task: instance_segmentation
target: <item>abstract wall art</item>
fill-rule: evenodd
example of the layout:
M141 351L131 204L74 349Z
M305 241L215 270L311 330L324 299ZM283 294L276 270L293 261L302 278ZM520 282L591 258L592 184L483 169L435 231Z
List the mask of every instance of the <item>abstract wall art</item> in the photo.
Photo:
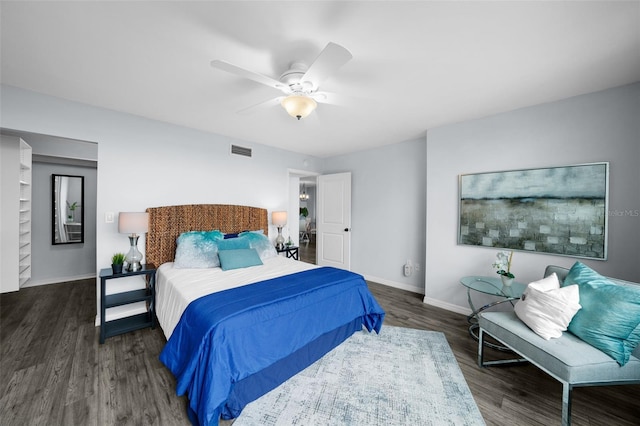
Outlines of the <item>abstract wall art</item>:
M603 260L607 259L607 222L609 162L587 164L459 175L459 244L554 254Z

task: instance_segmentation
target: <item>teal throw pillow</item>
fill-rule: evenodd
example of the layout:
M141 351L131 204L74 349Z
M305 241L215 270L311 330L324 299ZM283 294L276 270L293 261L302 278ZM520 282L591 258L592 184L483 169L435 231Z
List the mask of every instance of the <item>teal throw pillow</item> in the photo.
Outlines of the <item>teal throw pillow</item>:
M233 249L229 250L223 250L218 252L218 256L220 261L221 269L225 271L228 270L243 268L253 266L261 265L263 264L256 250L254 249Z
M278 255L276 250L266 235L263 234L262 231L247 231L239 234L239 238L246 238L250 242L250 247L256 250L263 261L266 259L277 256Z
M250 245L250 241L246 238L240 237L236 237L238 238L224 239L220 241L217 241L218 249L219 251L228 250L247 249L251 248Z
M627 363L631 354L640 341L640 286L616 284L580 262L576 262L570 270L564 281L563 287L574 284L579 285L580 304L582 308L576 313L568 327L569 331L583 340L612 357L621 366Z
M189 231L181 234L176 241L177 244L174 262L174 268L211 268L219 266L219 260L217 254L218 251L217 242L223 240L223 234L219 231Z

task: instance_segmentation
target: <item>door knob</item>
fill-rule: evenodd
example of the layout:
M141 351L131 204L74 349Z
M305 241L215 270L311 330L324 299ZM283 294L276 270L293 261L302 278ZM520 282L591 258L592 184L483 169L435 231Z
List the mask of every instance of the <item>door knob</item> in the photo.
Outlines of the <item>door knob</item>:
M345 228L344 230L345 232L349 232L349 228Z

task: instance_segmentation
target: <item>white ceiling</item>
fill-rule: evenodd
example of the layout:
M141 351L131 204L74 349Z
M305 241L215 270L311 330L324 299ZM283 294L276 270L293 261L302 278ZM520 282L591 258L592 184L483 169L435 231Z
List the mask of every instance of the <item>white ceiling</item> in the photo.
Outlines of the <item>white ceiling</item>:
M59 97L316 156L327 157L421 137L430 128L640 81L640 2L598 1L508 2L412 1L220 2L204 1L188 2L94 1L76 2L1 2L1 82ZM347 97L346 106L320 105L310 117L299 122L289 116L279 105L244 116L236 111L280 95L276 90L209 67L211 59L220 59L277 79L293 59L311 63L329 41L342 45L352 53L354 58L323 83L321 89Z

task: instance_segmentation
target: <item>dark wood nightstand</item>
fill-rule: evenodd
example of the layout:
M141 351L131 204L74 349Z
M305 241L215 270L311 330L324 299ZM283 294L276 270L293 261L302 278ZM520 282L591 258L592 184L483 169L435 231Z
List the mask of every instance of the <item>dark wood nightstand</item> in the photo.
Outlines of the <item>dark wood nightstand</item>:
M284 248L280 249L275 248L278 253L285 253L285 254L287 258L291 258L295 260L299 260L299 247L297 246L285 246Z
M101 307L100 344L104 343L105 339L109 337L143 328L150 327L155 328L156 323L155 308L155 283L156 267L152 264L143 264L141 269L137 271L123 271L122 273L114 274L111 268L100 269L101 295ZM144 275L146 282L146 288L106 295L106 280L133 276ZM146 302L147 306L147 312L106 322L106 309L114 307L142 301Z

